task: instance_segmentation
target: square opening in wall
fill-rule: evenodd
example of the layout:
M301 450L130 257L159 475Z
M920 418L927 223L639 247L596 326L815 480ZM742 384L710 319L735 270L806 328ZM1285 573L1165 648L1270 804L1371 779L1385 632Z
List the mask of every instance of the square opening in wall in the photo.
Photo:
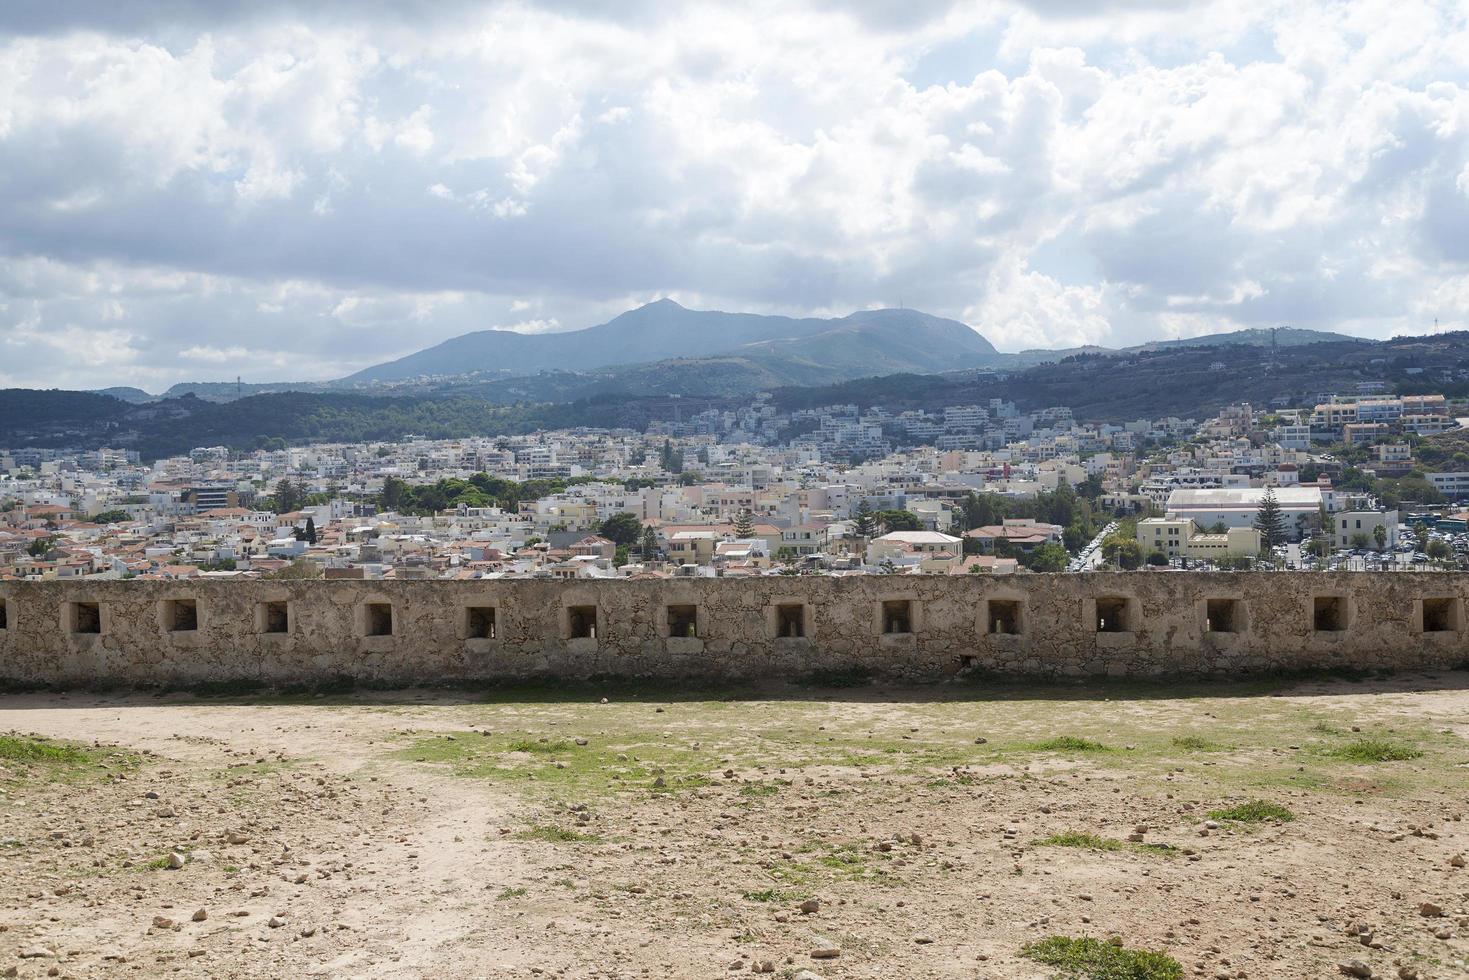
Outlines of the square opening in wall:
M1422 600L1422 632L1456 632L1460 627L1460 604L1458 598L1448 597L1446 598L1426 598Z
M1313 599L1313 629L1318 632L1337 632L1346 630L1347 618L1346 598L1339 596L1318 596Z
M1237 616L1238 600L1232 599L1207 599L1206 604L1206 614L1205 631L1215 633L1233 633L1238 632Z
M364 608L365 618L365 636L387 636L393 634L393 620L392 607L390 603L367 603Z
M669 605L667 609L667 620L670 637L698 637L697 607L693 605Z
M597 607L588 605L569 607L567 611L568 639L595 639L597 635Z
M261 603L259 609L259 632L265 634L283 634L289 632L289 606L287 602L281 601Z
M70 632L77 634L101 634L101 625L100 604L93 602L77 602L69 604L69 620Z
M464 608L465 624L464 632L467 639L494 639L496 635L496 608L489 606L472 606Z
M192 632L198 629L198 614L196 601L191 599L165 600L163 613L164 619L164 627L167 632Z
M882 633L887 634L908 634L912 632L912 600L889 600L882 603Z
M988 604L988 633L996 635L1017 635L1022 632L1021 615L1021 602L1014 600L990 600Z
M0 599L0 631L9 630L8 604L2 599Z
M1116 633L1129 631L1130 627L1128 619L1130 600L1124 597L1106 597L1095 600L1096 616L1095 631L1099 633Z
M805 606L801 604L783 604L776 607L776 618L777 636L783 638L802 638L806 636L805 619Z

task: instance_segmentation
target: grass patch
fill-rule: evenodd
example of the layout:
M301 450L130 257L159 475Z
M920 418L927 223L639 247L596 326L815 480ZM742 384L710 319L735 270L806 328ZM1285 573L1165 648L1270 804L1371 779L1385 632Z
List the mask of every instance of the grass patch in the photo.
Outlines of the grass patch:
M1176 748L1192 752L1206 752L1219 751L1223 746L1200 736L1191 735L1172 738L1172 745Z
M1323 755L1348 761L1368 763L1411 760L1421 757L1424 753L1414 746L1378 738L1358 738L1347 743L1322 750Z
M775 889L767 889L756 891L747 891L742 893L742 897L749 901L765 903L774 902L783 902L788 900L792 897L789 893Z
M583 833L549 825L539 825L516 835L520 840L536 840L554 843L592 843L599 842L600 838L596 835Z
M528 892L527 888L523 887L517 887L513 888L507 887L498 894L496 900L499 901L506 901L525 896Z
M739 791L740 796L755 798L771 797L777 795L781 789L774 783L749 783L742 786Z
M1093 938L1077 938L1054 936L1022 947L1021 955L1040 963L1057 968L1061 977L1067 980L1181 980L1184 974L1181 964L1165 954L1148 950L1130 949Z
M513 741L506 747L506 751L536 754L562 754L573 750L573 744L564 740L548 740L544 741L524 739Z
M65 743L55 743L37 738L10 736L0 736L0 760L34 764L45 764L73 766L86 764L92 761L91 753L80 747Z
M1036 846L1068 847L1102 851L1118 851L1123 849L1123 842L1083 832L1064 832L1035 841Z
M1294 815L1288 808L1275 802L1260 800L1253 800L1227 808L1210 811L1209 815L1213 820L1253 823L1276 821L1287 822L1294 820Z
M1066 735L1051 738L1033 744L1031 748L1037 751L1072 752L1098 752L1107 751L1107 747L1102 742L1075 736Z

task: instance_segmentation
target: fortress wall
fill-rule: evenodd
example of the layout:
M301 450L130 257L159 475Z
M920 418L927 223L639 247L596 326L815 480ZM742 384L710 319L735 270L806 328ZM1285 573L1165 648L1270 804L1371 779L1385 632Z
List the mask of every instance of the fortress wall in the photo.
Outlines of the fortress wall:
M816 671L863 671L894 678L939 678L967 668L1012 675L1145 677L1170 674L1219 675L1338 667L1403 669L1451 666L1469 661L1465 614L1469 573L1200 573L1170 571L1071 575L785 577L624 581L318 581L206 580L179 582L1 582L0 678L18 683L151 685L253 678L270 683L313 683L340 677L401 683L608 675L711 679L795 678Z

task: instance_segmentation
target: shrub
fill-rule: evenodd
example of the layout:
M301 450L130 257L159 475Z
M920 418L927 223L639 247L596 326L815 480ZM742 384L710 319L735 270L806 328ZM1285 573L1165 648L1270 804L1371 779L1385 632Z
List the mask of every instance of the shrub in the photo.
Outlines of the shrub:
M1209 816L1216 820L1222 820L1251 823L1274 821L1288 822L1294 820L1294 814L1283 805L1269 801L1253 800L1232 807L1210 811Z
M1147 950L1130 949L1094 938L1077 938L1054 936L1025 946L1021 951L1021 955L1061 971L1059 976L1071 980L1181 980L1184 970L1179 962L1165 954Z

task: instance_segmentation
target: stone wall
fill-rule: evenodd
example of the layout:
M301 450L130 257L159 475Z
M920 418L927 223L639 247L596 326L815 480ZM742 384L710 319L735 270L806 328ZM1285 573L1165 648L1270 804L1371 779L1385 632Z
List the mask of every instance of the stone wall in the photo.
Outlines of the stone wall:
M465 582L263 581L0 583L5 618L0 633L0 680L53 684L152 684L254 679L270 683L311 683L340 677L401 683L608 675L717 679L798 677L819 671L865 671L889 677L938 678L967 668L1012 675L1085 676L1227 675L1295 669L1445 667L1467 662L1464 602L1469 596L1469 575L1446 573L1198 573L1166 571L1075 575L793 577L585 582L522 580Z

